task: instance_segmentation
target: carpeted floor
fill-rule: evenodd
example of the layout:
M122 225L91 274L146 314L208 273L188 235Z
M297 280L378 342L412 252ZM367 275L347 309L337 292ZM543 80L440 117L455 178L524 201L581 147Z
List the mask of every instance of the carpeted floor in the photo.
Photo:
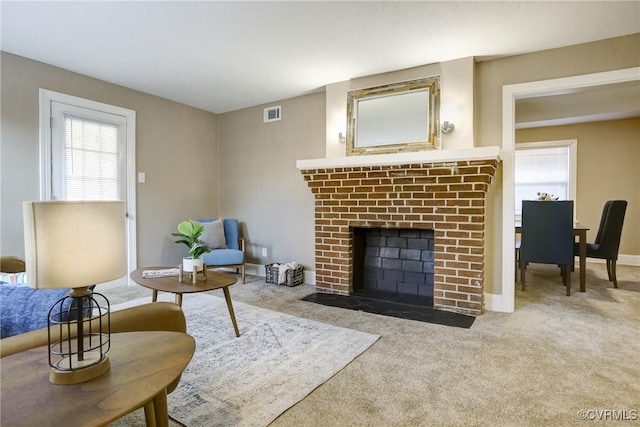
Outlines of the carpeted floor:
M375 342L379 336L293 316L235 301L234 311L239 323L240 336L236 338L224 298L203 294L189 294L184 296L183 305L188 331L196 340L196 352L182 375L180 383L168 398L168 410L172 417L185 425L214 427L267 425L281 414L335 374ZM130 414L117 421L114 426L136 426L144 423L143 410L137 414ZM116 309L147 303L149 298L140 298L112 308ZM173 301L173 295L163 293L159 299L165 301Z
M303 285L292 288L266 284L259 276L246 285L236 284L229 289L234 300L305 318L380 335L380 339L360 356L273 422L272 427L323 426L424 426L436 425L459 426L561 426L584 425L586 418L596 425L640 425L640 267L618 266L619 290L606 281L604 264L587 263L587 292L566 296L556 268L533 265L528 272L526 293L516 288L516 311L512 314L488 312L478 317L470 329L457 328L314 304L299 300L315 291L313 286ZM102 291L114 303L152 294L148 289L133 287ZM616 417L627 421L612 421Z

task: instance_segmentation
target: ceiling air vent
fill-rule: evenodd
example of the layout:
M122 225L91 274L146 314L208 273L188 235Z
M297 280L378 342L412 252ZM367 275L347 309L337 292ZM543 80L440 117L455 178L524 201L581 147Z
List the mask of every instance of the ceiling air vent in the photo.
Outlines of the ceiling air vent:
M263 113L263 119L265 123L275 121L279 121L281 118L281 106L272 106L274 107L270 107L264 108Z

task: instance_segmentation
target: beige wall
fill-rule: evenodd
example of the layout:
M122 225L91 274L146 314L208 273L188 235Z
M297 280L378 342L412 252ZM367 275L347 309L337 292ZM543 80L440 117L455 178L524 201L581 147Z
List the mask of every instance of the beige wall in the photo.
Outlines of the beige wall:
M561 48L476 63L476 91L478 111L478 138L475 145L482 146L502 145L502 86L511 84L551 79L635 67L640 66L640 33L633 35Z
M325 143L325 93L317 93L285 100L219 115L220 200L220 216L236 216L242 223L243 233L248 239L248 262L258 264L295 261L305 266L306 270L315 270L315 251L314 198L296 165L296 160L324 157ZM282 105L282 120L263 124L263 107ZM269 252L266 258L261 257L261 250L264 246Z
M146 173L146 183L137 185L138 265L176 264L184 252L183 248L172 243L170 234L180 220L192 217L218 215L217 119L217 115L135 91L3 52L1 58L1 207L0 250L3 255L24 256L21 201L38 200L39 194L39 88L47 89L134 110L137 118L136 147L137 170ZM184 190L184 184L189 184L189 190Z
M504 85L579 75L640 66L640 33L629 36L532 53L476 63L475 89L476 95L476 146L502 146L502 97ZM501 295L503 286L512 286L512 283L502 284L501 275L503 258L501 245L502 237L502 174L499 170L489 191L488 207L494 216L488 219L486 231L488 250L494 256L489 258L485 272L485 291L492 294Z
M603 205L607 200L620 199L628 201L627 209L621 242L620 254L640 256L640 118L520 130L515 133L517 143L571 139L577 139L577 191L576 218L582 223L590 227L588 234L588 241L593 242L599 225Z
M442 63L428 65L334 83L326 86L326 156L321 157L333 158L346 156L346 145L338 142L338 133L343 132L346 136L347 118L347 91L434 76L441 76L441 121L452 121L456 126L455 132L447 135L442 135L441 143L442 149L469 148L474 146L474 122L473 101L474 61L471 57Z

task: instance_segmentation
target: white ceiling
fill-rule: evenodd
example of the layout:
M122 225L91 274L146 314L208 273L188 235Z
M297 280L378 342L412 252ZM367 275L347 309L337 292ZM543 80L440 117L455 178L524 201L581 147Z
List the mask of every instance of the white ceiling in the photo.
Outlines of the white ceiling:
M597 1L541 2L472 1L374 2L239 2L203 1L197 2L115 1L18 2L1 1L1 50L213 112L222 113L317 91L327 84L364 76L470 56L487 57L511 55L565 46L640 32L640 2Z

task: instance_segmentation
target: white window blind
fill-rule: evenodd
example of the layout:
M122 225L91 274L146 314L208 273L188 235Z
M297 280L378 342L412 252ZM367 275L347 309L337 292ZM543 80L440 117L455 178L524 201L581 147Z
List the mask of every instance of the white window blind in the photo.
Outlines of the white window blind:
M117 125L65 114L64 119L65 137L63 183L66 200L121 200L119 179L120 175L118 143L118 129Z
M557 146L555 147L547 147L520 149L516 147L515 158L515 210L516 216L521 215L522 200L534 200L538 197L537 192L544 192L558 196L558 200L571 200L571 181L570 146Z

